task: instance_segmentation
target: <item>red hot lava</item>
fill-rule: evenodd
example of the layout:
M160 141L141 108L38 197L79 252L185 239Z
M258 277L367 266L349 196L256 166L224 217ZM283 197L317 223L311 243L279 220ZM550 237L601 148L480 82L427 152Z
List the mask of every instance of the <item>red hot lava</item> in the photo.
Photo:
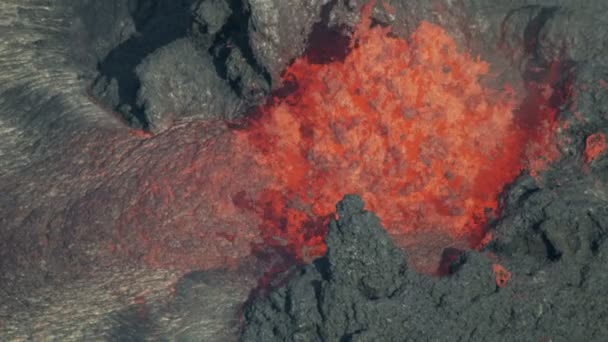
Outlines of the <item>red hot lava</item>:
M343 61L316 66L304 58L295 61L285 73L285 81L297 82L297 91L276 99L260 110L261 116L247 128L236 132L236 144L250 147L257 167L273 180L262 193L248 194L263 219L262 232L266 244L286 246L299 260L324 253L324 218L333 214L335 204L346 193L361 194L369 209L376 212L391 235L402 245L406 246L414 263L422 264L427 255L418 254L411 246L425 244L432 247L421 249L440 254L441 248L451 245L474 247L483 239L486 219L498 210L498 195L523 169L538 166L542 155L548 155L547 150L537 146L549 142L553 129L554 111L546 108L539 111L534 130L520 127L514 110L516 98L508 87L500 91L485 87L480 80L488 76L489 64L458 50L454 40L440 27L423 21L407 42L390 34L390 28L371 27L371 6L367 6L352 38L351 51Z
M371 26L371 6L367 6L353 34L349 53L340 61L317 65L304 57L295 61L285 72L285 82L298 85L291 92L274 98L259 110L258 117L239 130L217 132L217 136L201 144L186 144L180 148L186 157L176 159L168 171L142 178L142 189L149 182L159 185L131 202L133 207L122 217L117 242L136 236L141 248L121 243L132 255L141 255L153 267L206 268L221 267L248 254L250 243L262 250L278 251L293 261L306 261L323 253L327 219L334 213L335 204L347 193L360 194L370 209L376 212L398 244L407 248L409 261L420 270L433 272L445 247L463 248L477 247L487 239L484 225L498 210L498 195L522 170L537 171L556 155L551 150L556 113L549 104L555 97L551 87L530 83L526 100L518 99L510 89L489 89L480 80L489 77L489 64L458 50L454 40L440 27L423 21L407 41L393 36L387 27ZM159 200L174 211L158 211ZM549 79L559 70L553 65L547 71ZM190 132L192 140L197 141L197 134Z
M605 152L608 148L606 141L606 137L604 133L599 132L586 137L586 145L584 154L586 162L591 162L598 158L601 154Z

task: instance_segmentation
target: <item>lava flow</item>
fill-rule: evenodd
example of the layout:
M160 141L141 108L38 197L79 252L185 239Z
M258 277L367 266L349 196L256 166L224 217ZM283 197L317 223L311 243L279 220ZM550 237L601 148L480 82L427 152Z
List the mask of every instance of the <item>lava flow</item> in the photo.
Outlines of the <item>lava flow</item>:
M497 214L499 192L524 169L538 166L548 154L547 143L552 135L555 111L538 107L533 120L520 120L515 109L516 96L508 86L500 90L490 89L481 83L481 77L489 77L489 64L458 50L455 41L440 27L423 21L407 42L390 34L390 27L371 26L371 6L367 6L353 35L349 53L344 60L325 64L313 64L304 57L295 61L284 74L285 82L295 85L292 93L275 98L258 111L260 115L245 128L236 132L236 144L249 147L258 169L272 180L260 193L240 193L236 202L240 207L256 210L262 220L261 231L265 245L281 245L302 261L322 254L326 219L334 212L336 203L347 193L360 194L370 209L377 213L388 231L400 245L407 246L410 259L426 259L408 246L426 242L438 256L446 246L477 247L484 237L484 226L489 216Z
M116 242L129 256L141 257L151 266L193 269L221 267L253 253L259 257L268 256L272 267L308 261L323 253L327 221L334 213L336 203L346 194L358 194L378 216L397 244L407 250L409 264L422 271L434 272L444 249L476 248L487 239L487 219L499 214L498 197L504 187L523 171L538 172L554 157L555 104L562 95L550 82L560 77L559 63L531 71L535 82L527 82L527 96L521 99L510 88L492 89L483 85L482 79L491 78L488 64L458 50L455 41L440 27L423 21L407 41L391 34L390 27L371 26L371 6L367 6L352 36L348 53L338 60L326 59L322 65L314 58L303 57L295 61L284 73L285 87L245 122L205 132L207 125L195 125L181 131L180 157L173 160L169 167L141 176L142 195L134 195L129 209L119 220ZM158 211L159 203L169 211Z

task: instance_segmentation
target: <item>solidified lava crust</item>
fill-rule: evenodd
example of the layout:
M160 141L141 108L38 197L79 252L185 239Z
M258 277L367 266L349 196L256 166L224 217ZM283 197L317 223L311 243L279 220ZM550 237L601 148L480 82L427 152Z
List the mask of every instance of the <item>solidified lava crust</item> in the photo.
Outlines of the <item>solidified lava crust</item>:
M541 225L538 234L549 234L542 238L529 238L530 231L511 240L496 238L492 246L481 252L465 251L450 265L451 275L439 278L421 275L408 266L407 257L386 233L377 216L363 209L364 204L358 196L347 195L337 206L337 220L331 220L326 240L328 253L307 266L300 267L286 284L255 300L246 308L242 341L419 341L424 340L509 341L521 338L528 340L577 340L600 341L608 334L606 326L600 323L605 319L608 292L604 285L608 278L604 271L608 255L608 244L602 243L599 249L583 236L605 236L608 213L605 208L578 221L579 233L560 232L554 228L562 219L571 220L586 212L586 206L595 204L598 198L588 198L580 202L555 196L576 190L579 184L556 190L543 190L530 195L525 212L507 215L497 229L504 229L516 219L527 223L522 229L534 230L533 224ZM568 236L577 238L587 246L565 252ZM513 269L512 273L490 260L498 257ZM541 223L530 223L528 215L538 215ZM551 252L545 244L558 244ZM567 253L556 260L553 253ZM527 247L516 246L526 240ZM577 309L576 317L570 314ZM534 254L539 248L541 255Z

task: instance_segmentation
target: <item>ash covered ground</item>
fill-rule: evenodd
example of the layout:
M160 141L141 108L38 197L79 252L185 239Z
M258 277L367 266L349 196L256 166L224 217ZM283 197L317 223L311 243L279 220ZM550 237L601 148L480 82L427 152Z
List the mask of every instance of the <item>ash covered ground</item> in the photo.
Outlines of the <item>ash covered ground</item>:
M560 157L538 174L521 173L500 195L501 214L487 223L493 239L481 250L446 249L442 277L420 275L408 265L408 252L395 247L373 215L362 211L360 199L348 196L338 207L339 221L330 224L327 240L328 254L309 265L288 269L289 280L273 282L267 293L249 297L261 277L280 257L253 255L254 247L266 243L252 215L214 216L224 203L208 201L219 193L228 197L249 184L250 168L242 163L232 164L233 156L244 152L228 144L226 121L240 120L272 93L290 90L280 75L301 54L320 64L342 60L347 53L348 35L358 20L363 1L204 0L200 1L6 1L0 7L0 299L0 335L6 340L163 340L328 341L479 340L602 341L607 339L608 161L605 146L608 129L608 53L605 41L607 4L600 1L485 1L379 2L373 13L373 25L390 26L394 35L407 39L423 19L443 27L463 49L488 61L497 72L495 83L509 82L520 94L532 93L529 83L541 80L556 60L562 65L551 87L569 95L555 103L560 126L556 133ZM234 166L229 176L212 172L217 164ZM496 278L504 269L511 277Z

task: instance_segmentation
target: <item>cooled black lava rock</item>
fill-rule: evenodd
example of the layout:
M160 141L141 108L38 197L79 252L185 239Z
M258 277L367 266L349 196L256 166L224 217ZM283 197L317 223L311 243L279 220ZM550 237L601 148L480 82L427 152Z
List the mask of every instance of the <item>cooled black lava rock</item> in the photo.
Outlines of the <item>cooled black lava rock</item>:
M71 5L75 14L72 25L71 30L73 41L78 46L86 48L74 49L72 52L78 61L84 65L94 74L97 63L105 58L111 50L123 43L134 35L137 31L133 16L131 14L134 9L134 1L85 1L71 0Z
M166 130L175 119L233 119L235 115L243 115L245 110L262 102L272 89L281 86L280 75L291 61L302 54L313 26L318 21L323 1L223 0L187 0L177 1L155 0L121 0L106 4L90 2L73 5L78 15L75 31L87 48L74 54L87 66L97 64L98 74L91 88L92 94L106 107L122 116L129 125L155 132ZM232 108L227 108L226 103L233 103Z
M194 35L200 35L204 49L211 47L212 40L218 32L219 33L233 13L229 0L209 0L207 1L200 1L193 6L195 26L193 32Z
M251 13L249 24L250 43L255 57L268 72L273 82L278 85L280 81L279 76L292 60L302 55L306 46L308 37L314 24L320 20L319 16L323 5L329 1L321 0L298 1L272 0L247 0Z
M338 204L337 211L340 220L331 222L326 240L328 248L327 257L330 272L334 281L342 283L347 283L354 287L358 287L367 297L372 298L388 297L398 289L401 283L400 275L405 269L405 257L402 251L393 245L391 239L381 226L377 217L371 213L363 210L364 204L358 196L346 196L343 201Z
M137 106L143 109L149 122L149 129L156 131L161 131L171 126L173 120L184 119L214 119L218 118L233 119L240 101L225 81L220 78L213 68L213 61L209 55L200 53L188 39L179 39L159 49L144 59L136 68L136 72L141 84L137 96Z
M142 83L136 69L146 57L162 47L186 36L193 25L194 19L191 8L194 0L167 1L161 0L143 0L139 1L119 0L114 7L122 9L127 8L130 18L107 22L121 27L125 23L132 23L134 30L127 31L128 36L118 39L109 39L99 32L97 41L93 40L88 45L107 47L107 42L116 41L117 45L113 46L109 52L98 61L98 74L91 88L92 95L98 98L104 106L118 113L132 126L148 129L152 120L157 118L153 115L149 115L137 102L137 95ZM93 2L83 6L80 10L84 18L97 5ZM100 17L114 15L109 11L95 13ZM113 33L119 29L109 29L106 31ZM97 24L104 19L99 19L91 24ZM98 32L85 27L85 31ZM125 17L123 9L120 16Z
M608 337L608 328L599 323L608 312L608 290L600 285L608 280L606 258L608 247L598 236L606 236L608 213L596 213L595 223L578 234L596 238L580 240L588 243L577 262L561 262L558 267L552 251L538 255L533 252L547 243L543 238L536 241L537 247L514 256L512 249L507 266L514 275L506 287L498 287L489 256L473 251L466 252L453 262L451 276L439 278L418 274L407 268L403 253L391 242L375 215L363 210L363 204L357 196L347 196L337 206L339 220L331 222L326 242L328 249L326 256L303 268L284 286L253 302L244 313L246 321L242 341L413 341L430 340L437 341L460 340L474 341L551 340L578 340L599 341ZM583 200L584 205L564 210L557 209L567 203L550 191L542 191L535 195L561 212L556 213L549 209L548 214L557 219L562 216L575 219L598 199ZM563 236L572 234L567 229L546 238L556 245L554 249L564 248L558 253L570 253L568 241ZM543 267L532 269L520 265L529 265L518 258L535 258ZM572 314L581 303L588 305L584 314ZM497 241L492 251L500 257L505 247L496 248ZM539 210L537 200L530 198L529 204ZM531 233L510 229L523 237ZM549 231L555 224L545 223ZM529 207L527 213L536 211Z

